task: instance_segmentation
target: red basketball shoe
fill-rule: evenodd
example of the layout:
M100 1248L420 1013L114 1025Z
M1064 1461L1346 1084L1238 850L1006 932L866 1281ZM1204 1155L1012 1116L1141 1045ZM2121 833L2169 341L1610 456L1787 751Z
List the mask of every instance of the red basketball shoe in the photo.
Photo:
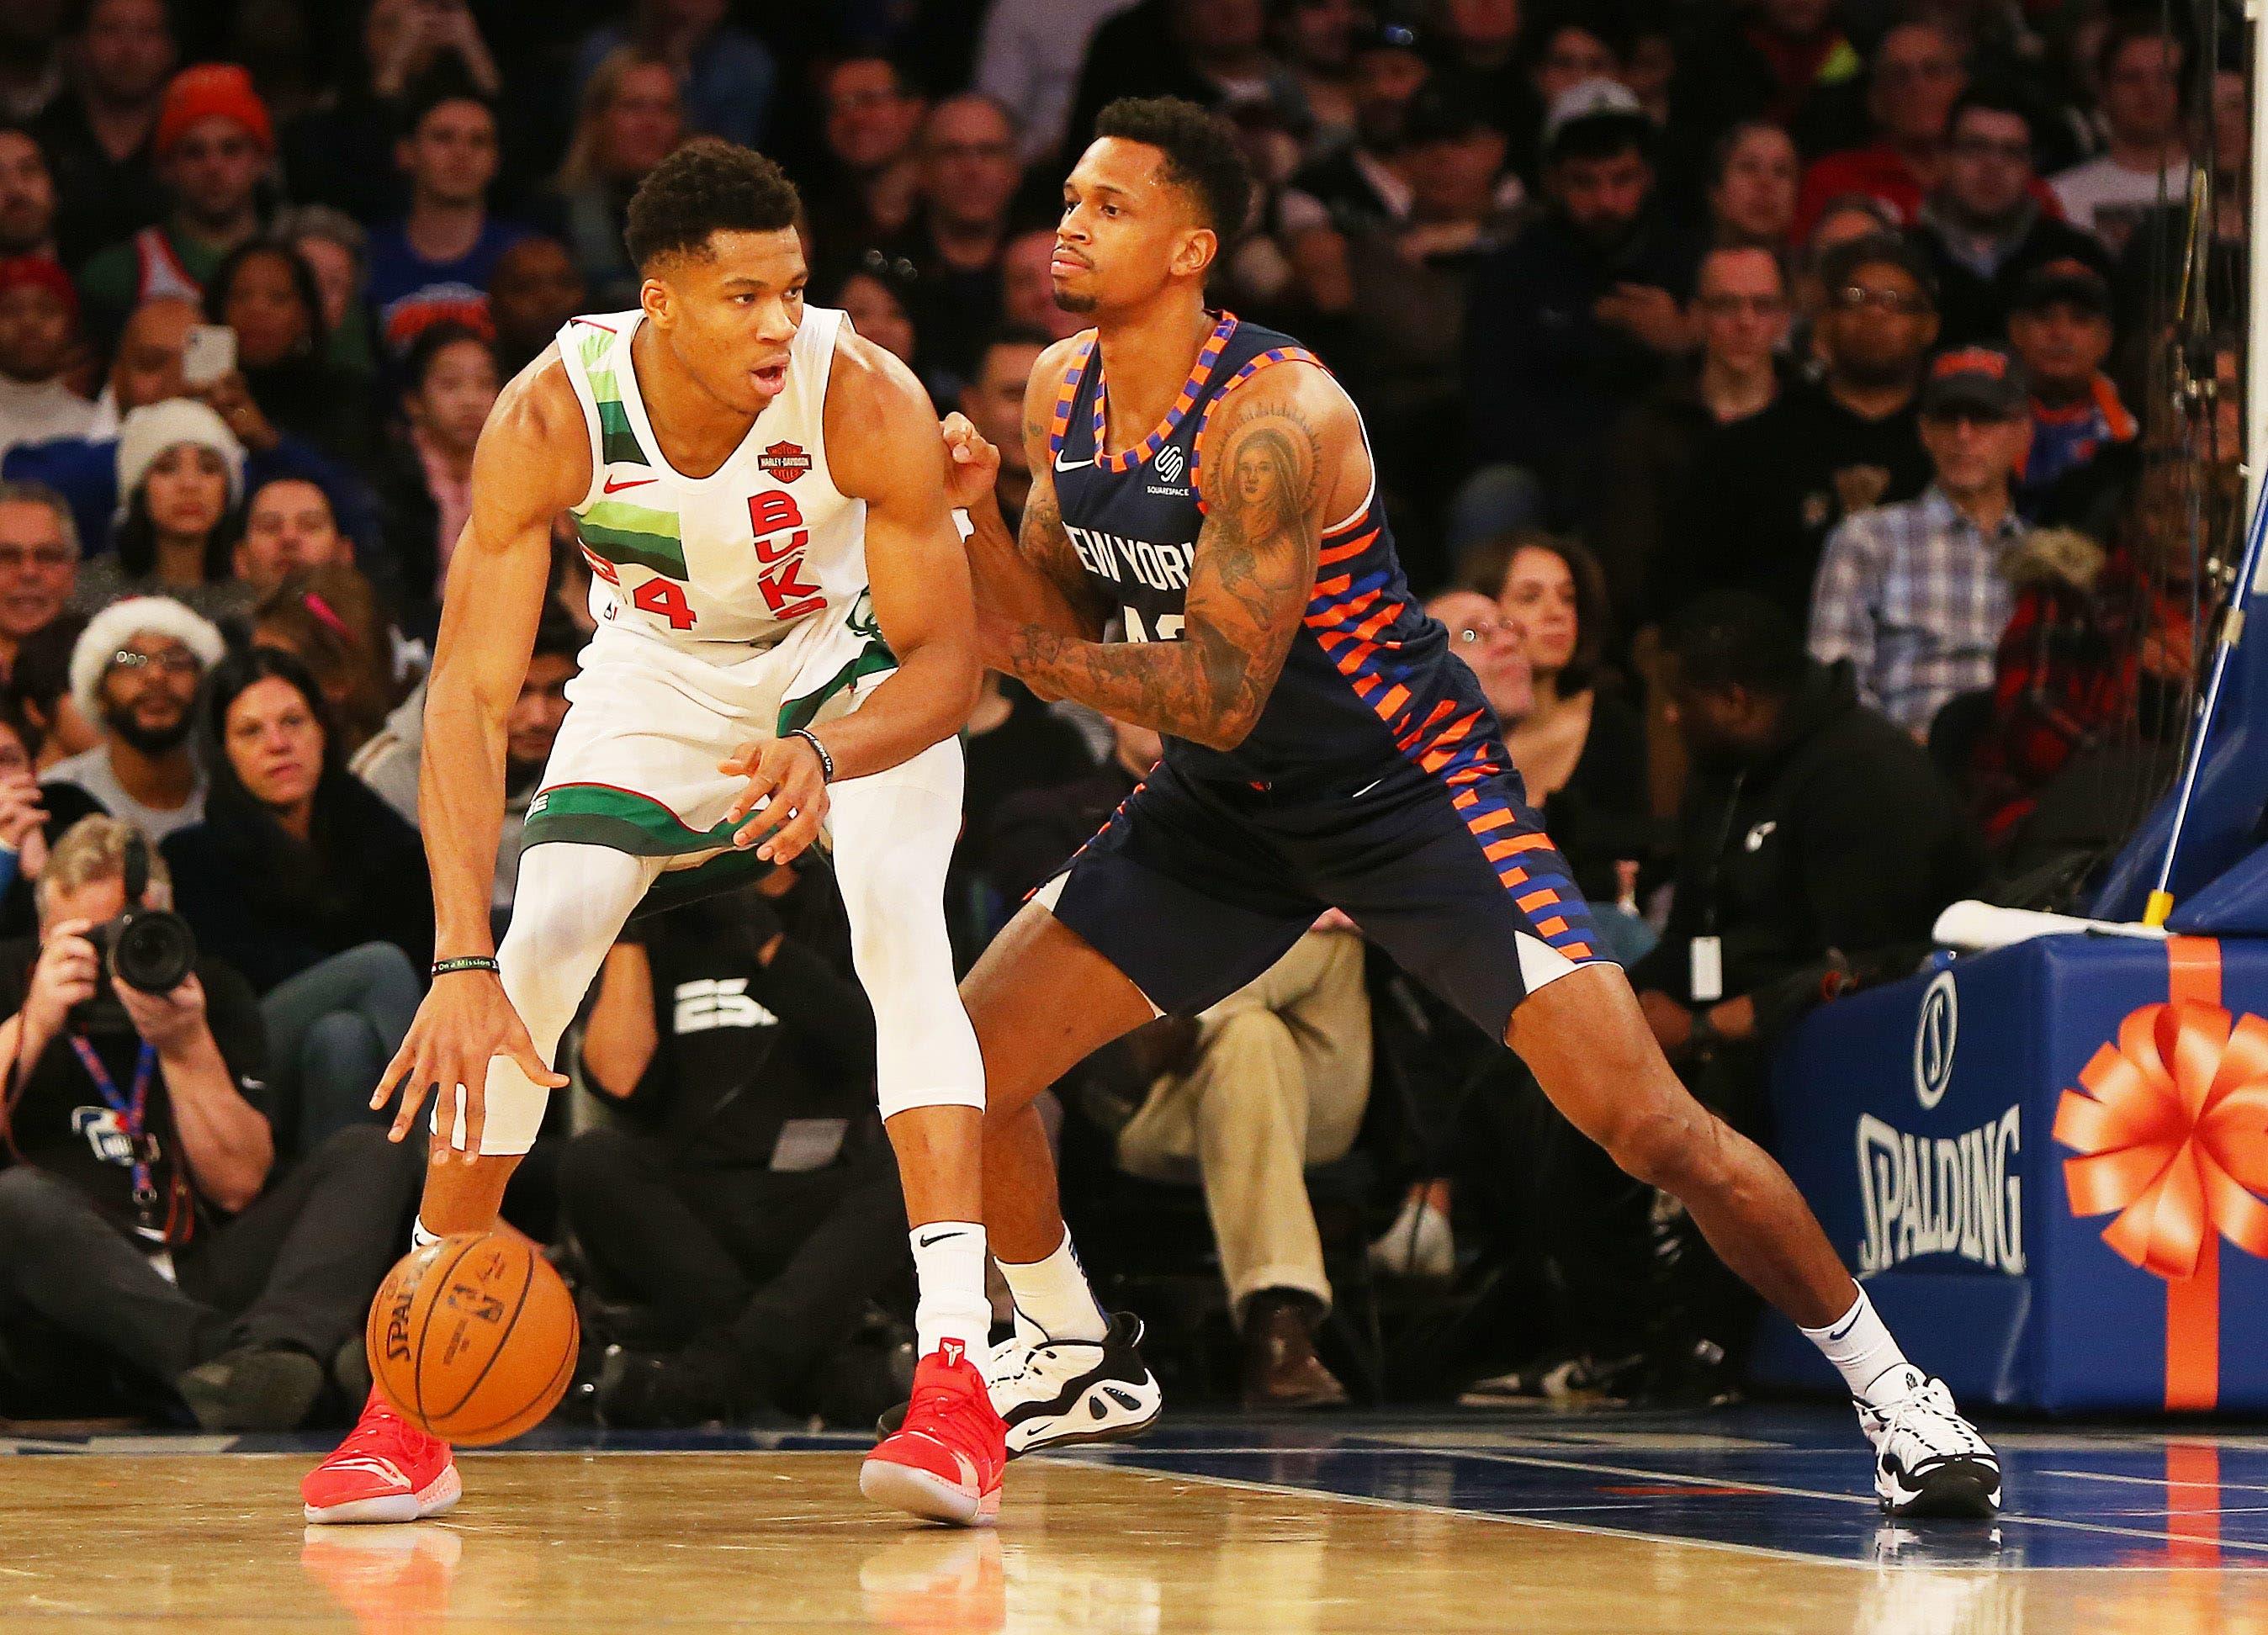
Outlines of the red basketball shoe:
M966 1526L984 1526L996 1519L1006 1455L1005 1425L991 1405L983 1379L959 1341L948 1339L917 1365L909 1408L903 1425L873 1448L861 1467L860 1489L868 1499L928 1519Z
M450 1445L416 1429L373 1387L356 1428L302 1483L305 1519L312 1523L409 1522L436 1514L453 1507L462 1493Z

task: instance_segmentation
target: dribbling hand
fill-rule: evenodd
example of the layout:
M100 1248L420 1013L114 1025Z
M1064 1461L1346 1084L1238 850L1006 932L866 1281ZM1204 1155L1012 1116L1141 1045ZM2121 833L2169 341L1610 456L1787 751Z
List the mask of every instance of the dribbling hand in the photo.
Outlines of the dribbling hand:
M530 1036L493 972L456 972L436 978L369 1105L381 1108L399 1086L400 1106L388 1133L389 1141L403 1141L429 1094L437 1086L464 1086L465 1163L478 1160L485 1120L485 1086L490 1060L497 1056L509 1057L534 1084L554 1090L566 1086L568 1079L545 1066L535 1051ZM441 1113L431 1137L429 1161L437 1167L448 1161L455 1121L445 1088Z
M940 431L948 456L946 480L948 504L956 509L968 509L992 492L1001 461L1000 450L983 436L965 415L955 411L940 421Z

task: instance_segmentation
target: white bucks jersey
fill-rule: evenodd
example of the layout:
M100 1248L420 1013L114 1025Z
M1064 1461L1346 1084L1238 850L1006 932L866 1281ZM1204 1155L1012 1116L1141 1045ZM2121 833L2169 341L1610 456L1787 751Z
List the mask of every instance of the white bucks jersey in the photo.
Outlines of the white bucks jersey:
M643 310L572 318L558 333L560 352L586 419L594 459L590 491L571 512L593 571L593 610L597 619L687 653L721 661L777 644L809 621L834 624L859 616L867 578L864 549L865 502L843 496L833 482L825 445L824 409L831 362L843 316L839 311L808 307L792 348L784 389L762 412L742 443L713 475L693 479L672 468L658 446L639 390L630 350Z

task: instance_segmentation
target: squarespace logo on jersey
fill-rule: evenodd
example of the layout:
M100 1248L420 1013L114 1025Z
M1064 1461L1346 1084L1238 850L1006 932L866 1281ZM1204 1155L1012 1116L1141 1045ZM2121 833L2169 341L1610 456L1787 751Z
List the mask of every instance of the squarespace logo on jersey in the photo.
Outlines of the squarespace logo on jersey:
M2013 1103L1996 1117L1955 1136L1927 1136L1904 1131L1870 1113L1859 1116L1855 1143L1865 1233L1857 1255L1859 1275L1869 1276L1923 1256L1950 1255L2014 1277L2026 1270L2021 1238L2021 1181L2013 1161L2021 1150L2020 1108ZM1917 1024L1913 1059L1915 1095L1925 1111L1937 1108L1949 1088L1958 1035L1958 999L1953 972L1938 974L1925 992Z

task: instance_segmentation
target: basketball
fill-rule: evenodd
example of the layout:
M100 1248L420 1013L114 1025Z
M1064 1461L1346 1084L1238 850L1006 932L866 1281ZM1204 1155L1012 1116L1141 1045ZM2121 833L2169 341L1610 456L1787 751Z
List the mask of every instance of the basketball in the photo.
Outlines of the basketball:
M477 1446L506 1441L539 1424L563 1396L573 1374L580 1329L573 1299L557 1273L526 1239L502 1233L455 1234L414 1251L397 1263L380 1286L367 1321L366 1350L374 1381L388 1400L413 1425L453 1444Z

